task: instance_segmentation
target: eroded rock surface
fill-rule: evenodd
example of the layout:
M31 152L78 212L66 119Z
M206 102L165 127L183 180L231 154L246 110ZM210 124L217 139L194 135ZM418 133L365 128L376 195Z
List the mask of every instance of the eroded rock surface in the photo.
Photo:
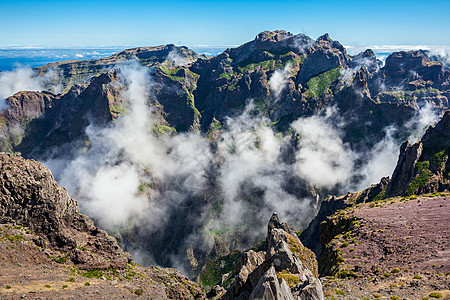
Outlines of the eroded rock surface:
M278 215L274 213L271 218L268 225L268 235L266 239L265 250L255 252L253 249L243 253L239 267L239 271L232 285L221 299L324 299L321 282L318 278L318 268L316 259L314 253L302 245L300 241L293 231L286 224L279 221Z
M125 267L132 258L118 246L116 240L110 236L104 231L94 226L93 222L86 216L80 213L77 203L68 195L67 191L59 186L48 169L38 162L2 153L0 157L0 213L3 223L11 220L20 225L27 227L34 233L40 236L48 247L60 251L67 252L68 257L76 264L86 269L96 268L105 269L112 267L118 268Z

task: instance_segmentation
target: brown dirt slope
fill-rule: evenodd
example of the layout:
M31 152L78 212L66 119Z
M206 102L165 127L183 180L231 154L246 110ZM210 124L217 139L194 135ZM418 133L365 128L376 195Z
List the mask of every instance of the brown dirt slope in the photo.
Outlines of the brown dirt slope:
M436 193L431 195L391 198L370 203L364 203L339 211L322 224L323 235L329 237L321 257L321 262L330 261L335 263L321 266L321 272L330 275L325 281L324 288L329 298L357 299L362 298L415 299L424 299L434 292L447 299L450 295L450 218L450 198L448 194Z

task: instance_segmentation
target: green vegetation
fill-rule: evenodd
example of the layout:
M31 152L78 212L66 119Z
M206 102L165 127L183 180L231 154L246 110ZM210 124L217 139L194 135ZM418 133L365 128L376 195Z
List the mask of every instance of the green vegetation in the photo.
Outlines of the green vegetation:
M302 282L299 275L295 275L290 273L286 270L281 271L283 272L279 272L276 274L278 279L282 278L285 280L289 287L293 287L299 283Z
M152 189L153 185L152 183L141 183L138 188L138 192L140 193L144 193L147 189Z
M11 286L10 285L6 285L5 288L7 289L11 289Z
M448 159L448 155L447 155L445 150L443 150L439 152L434 154L432 158L433 162L436 167L441 168L442 164Z
M44 286L47 288L51 288L51 286L47 284Z
M210 288L216 285L220 285L222 280L222 275L225 274L230 273L227 279L222 286L227 289L233 283L233 279L237 272L235 268L236 263L240 260L241 252L236 250L237 251L232 251L229 255L218 258L207 262L199 276L199 281L200 285L206 288Z
M297 238L289 234L287 234L287 241L289 248L290 249L292 253L297 253L297 254L299 258L306 267L317 277L319 277L318 266L315 254L310 250L302 245Z
M344 269L340 271L339 271L336 275L341 278L356 278L359 276L354 272L356 271Z
M179 76L175 76L174 74L175 74L182 68L178 67L173 69L168 69L163 66L160 66L160 69L170 78L175 81L179 81L180 83L183 79L183 78Z
M221 123L215 119L214 118L206 135L206 136L208 139L213 140L213 133L217 131L222 129L222 127L223 127Z
M433 88L422 88L424 89L419 89L412 91L386 91L379 93L376 99L378 101L380 101L380 97L381 98L385 96L391 96L395 98L397 100L417 100L418 97L422 97L426 94L434 93L435 94L440 94L440 90Z
M420 279L423 278L419 275L414 275L413 278L416 279Z
M4 238L8 240L13 243L18 243L25 240L24 236L20 234L14 235L12 235L7 232L4 234Z
M69 277L67 281L70 282L75 282L75 279L72 277L70 277L70 279Z
M339 295L345 295L345 292L341 290L338 288L337 289L336 288L334 292Z
M330 94L332 93L329 87L330 83L337 79L340 75L340 67L327 71L317 76L311 78L307 83L308 90L307 91L308 97L314 97L319 98L325 93Z
M433 292L429 294L429 297L434 298L441 298L444 296L440 293L436 292Z
M229 81L231 78L231 77L229 73L222 73L219 77L219 79L224 78L228 79Z
M59 256L56 258L52 258L52 260L58 263L62 264L66 262L67 260L68 254L64 256Z
M373 201L377 201L382 200L386 198L385 194L386 190L386 188L384 188L378 195L373 198Z
M134 295L135 294L140 296L143 295L143 289L137 289L134 291Z
M81 274L83 277L90 278L102 278L104 275L103 271L98 269L91 269L84 272L81 272Z
M110 106L110 111L114 114L118 115L119 114L125 113L126 111L126 109L118 103L111 103Z
M410 184L408 188L405 193L405 195L410 196L414 194L421 187L427 184L432 176L432 172L429 170L430 166L430 162L428 161L421 161L423 162L418 162L416 163L416 167L418 171L418 174Z
M276 69L275 64L276 66L276 63L274 59L270 59L270 60L263 61L258 63L249 63L245 65L243 65L247 62L243 62L242 65L244 66L238 68L241 73L252 72L258 69L267 70L274 70ZM276 61L279 63L281 63L281 61Z
M87 282L83 285L88 286L92 285L88 282Z
M175 133L177 132L175 128L165 125L155 124L152 129L153 129L153 132L158 135L165 134L169 132L170 133Z

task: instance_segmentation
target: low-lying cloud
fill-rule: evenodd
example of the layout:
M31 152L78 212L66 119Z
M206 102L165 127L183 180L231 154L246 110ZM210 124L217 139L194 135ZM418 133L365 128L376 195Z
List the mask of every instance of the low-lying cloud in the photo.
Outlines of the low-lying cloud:
M179 66L184 66L188 64L189 62L186 58L179 54L179 52L175 49L174 49L167 55L166 59L169 60L173 61L174 65L178 67Z
M51 80L54 76L54 72L52 71L47 72L44 76L38 76L37 73L30 68L24 67L20 67L10 71L6 71L0 72L0 109L4 108L5 104L4 100L8 97L11 96L20 91L41 91L45 89L45 84Z
M269 83L270 90L274 93L275 97L278 98L285 87L287 82L288 77L290 74L290 70L292 66L289 62L283 69L276 69L270 78L268 83Z
M300 144L299 149L296 154L296 162L294 167L302 178L306 178L313 184L317 186L331 188L337 184L347 183L352 175L355 157L348 145L344 144L341 137L342 133L340 129L331 122L331 116L337 112L336 108L328 108L324 116L314 116L295 121L292 126L300 136Z

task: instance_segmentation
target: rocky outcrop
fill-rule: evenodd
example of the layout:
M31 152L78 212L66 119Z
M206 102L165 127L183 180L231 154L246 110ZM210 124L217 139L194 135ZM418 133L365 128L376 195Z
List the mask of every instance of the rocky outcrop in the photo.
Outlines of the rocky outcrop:
M319 37L313 46L318 50L316 50L307 56L298 75L298 82L303 85L311 78L320 74L326 71L339 67L346 67L347 63L346 54L345 49L337 42L332 41L327 33L326 35Z
M0 111L0 151L11 151L20 144L25 134L25 130L30 122L41 117L54 106L59 99L59 97L49 92L22 91L15 94L5 100L6 104L4 109Z
M412 145L407 141L401 145L400 152L397 164L395 169L393 173L391 182L388 186L386 193L388 197L396 195L403 195L414 176L416 164L422 154L423 150L423 145L420 141L413 145Z
M42 239L42 244L51 249L65 253L66 258L83 269L91 269L124 268L132 258L118 246L115 239L111 237L104 231L94 226L93 222L86 216L80 213L77 203L68 195L67 191L59 186L48 169L38 162L7 154L0 153L0 214L2 223L12 222L28 228Z
M253 290L248 299L250 300L263 299L272 299L293 300L294 298L289 287L286 282L283 278L278 279L275 270L275 269L272 265L267 272L262 276Z
M375 53L370 49L364 50L366 51L360 53L353 57L351 61L348 64L350 68L358 68L362 66L364 66L367 68L368 72L372 74L379 70L379 62L377 59Z
M450 148L450 111L447 111L444 115L440 122L438 122L434 128L430 126L420 141L412 145L407 142L403 143L400 150L398 161L390 182L386 190L386 196L388 197L437 192L449 191L450 187L450 176L449 172L450 166L449 160Z
M256 252L253 249L243 253L240 263L238 264L239 270L233 284L221 299L324 299L321 282L318 278L318 268L315 256L311 251L302 245L300 241L290 228L286 224L280 222L276 213L274 213L271 218L268 225L268 235L266 239L264 250Z

